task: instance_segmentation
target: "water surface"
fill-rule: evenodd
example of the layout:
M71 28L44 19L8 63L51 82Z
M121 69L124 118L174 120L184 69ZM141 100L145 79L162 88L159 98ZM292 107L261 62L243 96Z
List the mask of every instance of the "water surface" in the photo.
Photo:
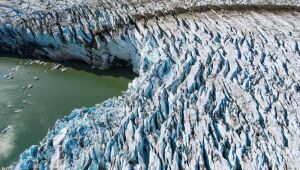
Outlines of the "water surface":
M46 134L49 128L53 127L56 120L68 114L75 108L90 107L111 97L121 95L121 92L127 89L129 83L135 75L127 68L118 68L105 71L97 71L81 64L73 64L72 67L64 66L62 68L68 68L64 73L60 69L56 70L52 70L53 66L57 65L56 63L46 62L46 64L38 64L27 59L23 59L12 57L0 56L0 167L7 166L17 160L20 153L33 144L38 144ZM9 73L15 78L12 79L6 78ZM2 131L7 128L7 131Z

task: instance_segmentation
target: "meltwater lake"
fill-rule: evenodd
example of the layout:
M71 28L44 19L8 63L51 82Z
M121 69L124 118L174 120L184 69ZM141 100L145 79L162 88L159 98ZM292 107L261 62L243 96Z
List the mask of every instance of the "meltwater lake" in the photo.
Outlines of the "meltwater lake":
M47 133L48 129L53 127L57 119L62 118L66 115L70 114L73 109L78 108L94 106L96 103L100 103L109 98L121 95L121 92L127 89L129 83L136 75L132 72L130 68L113 68L109 70L103 71L95 68L93 69L88 66L81 63L67 64L62 65L48 61L44 61L24 59L19 58L15 56L1 55L0 58L0 169L9 165L18 160L19 155L26 149L32 145L39 143Z

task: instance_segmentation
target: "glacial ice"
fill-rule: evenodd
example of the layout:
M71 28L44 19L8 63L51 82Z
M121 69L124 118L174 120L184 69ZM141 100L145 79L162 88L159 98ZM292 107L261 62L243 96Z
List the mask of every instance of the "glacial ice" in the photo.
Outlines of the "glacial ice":
M105 68L118 64L131 64L135 72L139 73L139 77L129 84L128 89L122 96L110 99L91 108L76 109L69 115L57 121L39 146L33 146L22 153L18 162L10 168L23 169L39 168L44 169L182 169L266 169L271 168L286 169L299 167L300 143L296 140L300 138L299 120L300 104L300 51L299 47L300 27L299 1L276 0L272 1L255 0L247 1L215 0L199 1L189 0L181 1L177 0L152 2L147 0L141 1L75 0L69 1L43 0L23 2L16 0L5 0L0 3L0 51L5 52L17 53L27 56L47 57L56 60L81 60L95 66Z

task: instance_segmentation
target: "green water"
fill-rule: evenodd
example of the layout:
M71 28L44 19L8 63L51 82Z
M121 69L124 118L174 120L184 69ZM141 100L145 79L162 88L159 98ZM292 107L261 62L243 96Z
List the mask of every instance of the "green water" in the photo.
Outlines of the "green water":
M99 103L111 97L121 95L121 91L126 90L129 82L136 76L127 68L112 69L107 71L95 71L98 69L91 69L80 64L76 64L67 67L67 71L63 72L60 70L52 70L54 63L47 62L47 65L39 64L23 64L28 62L28 60L12 57L2 57L0 59L0 133L5 128L10 127L9 131L0 135L0 167L7 166L17 160L20 153L33 144L38 144L46 134L49 128L53 127L56 120L70 113L73 109L77 108L94 106L94 104ZM4 76L11 72L14 67L16 70L13 79L7 80ZM40 80L34 80L34 77L38 77ZM27 88L31 84L33 88Z

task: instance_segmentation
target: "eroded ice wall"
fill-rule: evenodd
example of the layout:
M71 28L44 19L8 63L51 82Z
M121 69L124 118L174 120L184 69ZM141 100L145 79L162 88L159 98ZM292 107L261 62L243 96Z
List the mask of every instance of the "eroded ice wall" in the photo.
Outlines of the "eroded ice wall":
M49 1L40 1L25 8L10 8L7 0L6 7L1 6L1 10L0 49L30 55L38 55L58 59L78 59L104 67L113 64L115 58L128 60L140 75L129 86L128 90L121 97L110 99L92 108L74 110L70 115L58 121L53 129L47 135L40 146L33 146L22 154L16 168L23 169L37 167L41 168L88 169L205 169L259 169L275 168L284 169L299 167L300 142L296 141L300 138L299 126L300 98L300 59L299 40L300 16L298 8L289 9L276 7L276 11L269 7L230 10L214 8L202 10L172 10L176 1L153 3L136 3L114 1L96 4L92 1L85 2L85 6L78 6L77 2L51 1L49 5L59 3L58 7L43 9ZM209 3L203 1L182 1L179 7L190 7ZM298 1L257 2L276 5L298 5ZM162 9L156 16L150 15L153 8ZM224 1L211 1L210 3L224 3ZM248 1L252 5L258 1ZM231 0L224 4L232 5ZM247 1L242 1L235 4L243 4Z
M200 10L200 11L209 10L208 5L212 8L218 6L236 6L235 9L239 9L243 5L242 11L250 6L258 7L262 6L269 9L273 7L279 8L285 6L289 6L299 7L299 0L272 0L268 1L262 0L243 0L239 1L227 0L213 0L203 1L187 0L183 1L179 0L164 1L158 0L154 1L144 0L140 1L132 0L117 0L113 1L107 0L90 0L86 1L80 0L64 1L58 0L31 0L27 1L11 0L2 0L0 3L0 39L1 51L16 53L29 56L41 56L50 58L56 60L81 60L91 64L106 68L112 65L123 63L117 59L126 60L133 66L136 72L139 70L135 66L139 65L139 49L133 48L137 45L126 31L135 27L135 21L145 18L159 17L170 14L178 15L176 14Z

